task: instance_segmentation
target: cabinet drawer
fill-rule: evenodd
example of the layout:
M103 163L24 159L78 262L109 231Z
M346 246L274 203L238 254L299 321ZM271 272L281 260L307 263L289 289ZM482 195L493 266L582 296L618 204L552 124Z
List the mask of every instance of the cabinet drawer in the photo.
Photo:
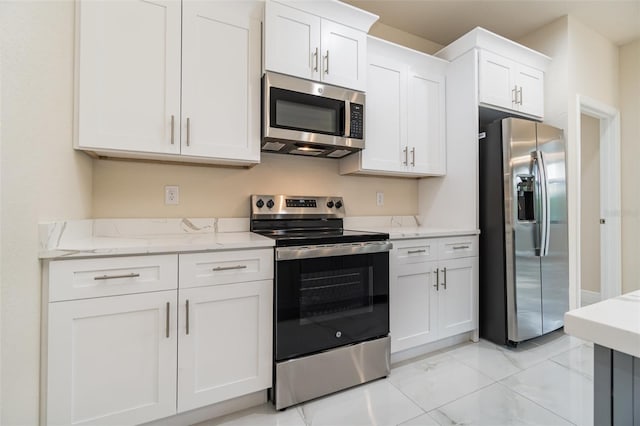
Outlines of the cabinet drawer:
M398 265L409 264L435 260L437 259L438 250L437 239L419 239L415 240L394 241L393 244L395 248L396 255L395 258Z
M478 256L478 237L475 235L468 236L445 238L439 240L439 259L441 260L459 258Z
M49 265L49 302L139 293L144 292L177 289L177 255L160 255L102 258L52 261Z
M259 250L246 250L219 252L184 254L179 256L179 271L180 287L185 288L261 280L273 278L273 249L261 249Z

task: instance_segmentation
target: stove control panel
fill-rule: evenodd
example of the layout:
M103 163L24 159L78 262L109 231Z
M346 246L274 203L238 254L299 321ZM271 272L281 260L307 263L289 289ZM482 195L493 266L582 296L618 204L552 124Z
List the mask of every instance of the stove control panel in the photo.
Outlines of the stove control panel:
M345 216L344 202L341 196L302 196L280 195L251 195L251 218L341 218Z

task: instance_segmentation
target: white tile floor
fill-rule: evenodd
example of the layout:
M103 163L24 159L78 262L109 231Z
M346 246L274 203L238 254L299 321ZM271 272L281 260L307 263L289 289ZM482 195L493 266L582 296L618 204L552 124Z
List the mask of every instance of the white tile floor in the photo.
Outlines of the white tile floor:
M570 425L589 426L593 424L593 349L592 345L558 331L539 339L522 344L516 349L501 347L482 340L478 343L468 343L436 352L394 367L389 377L278 412L268 404L203 423L199 426L224 425L291 425L310 426L331 425L400 425L404 426L427 425Z

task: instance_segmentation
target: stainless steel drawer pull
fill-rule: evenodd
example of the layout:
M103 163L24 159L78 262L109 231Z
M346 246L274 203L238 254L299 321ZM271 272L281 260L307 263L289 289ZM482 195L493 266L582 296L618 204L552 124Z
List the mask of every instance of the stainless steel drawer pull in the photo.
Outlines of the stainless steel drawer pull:
M425 253L428 251L425 249L421 249L417 250L410 250L406 252L409 254L421 253Z
M445 268L447 267L443 268L444 279L443 284L442 283L444 289L446 290L447 282L447 268Z
M167 302L166 305L166 338L169 338L170 336L170 302Z
M171 115L171 133L170 138L172 146L174 143L174 134L175 120L175 116L173 115Z
M131 274L115 275L106 275L94 277L94 280L103 280L114 279L129 278L133 278L140 277L140 273L129 273Z
M186 122L186 145L189 146L190 146L190 119L191 118L187 117Z
M434 270L434 272L435 274L436 272L436 278L434 286L436 289L436 291L439 291L439 269Z
M190 315L189 314L189 301L187 298L186 303L186 335L189 335L190 322L189 319Z
M325 58L326 59L326 63L325 74L329 75L329 51L327 50Z
M465 246L455 246L454 245L453 250L465 249L469 249L471 247L467 245L463 245Z
M315 48L315 52L313 55L315 59L315 65L313 70L316 72L318 71L319 62L319 51L318 47Z
M411 150L412 156L412 160L411 165L414 166L415 166L415 148L414 146Z
M408 147L405 147L403 151L404 155L404 162L401 164L405 165L408 165Z
M212 271L222 271L231 270L246 269L247 267L247 265L235 265L237 266L219 267L213 268Z

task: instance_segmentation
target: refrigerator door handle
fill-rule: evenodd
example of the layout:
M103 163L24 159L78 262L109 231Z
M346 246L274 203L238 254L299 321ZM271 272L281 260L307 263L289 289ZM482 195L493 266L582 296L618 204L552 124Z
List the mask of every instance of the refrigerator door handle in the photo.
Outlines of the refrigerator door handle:
M541 200L541 221L540 244L540 256L543 257L548 255L549 248L550 226L549 203L547 172L543 152L537 149L536 154L536 162L538 169L540 178Z

